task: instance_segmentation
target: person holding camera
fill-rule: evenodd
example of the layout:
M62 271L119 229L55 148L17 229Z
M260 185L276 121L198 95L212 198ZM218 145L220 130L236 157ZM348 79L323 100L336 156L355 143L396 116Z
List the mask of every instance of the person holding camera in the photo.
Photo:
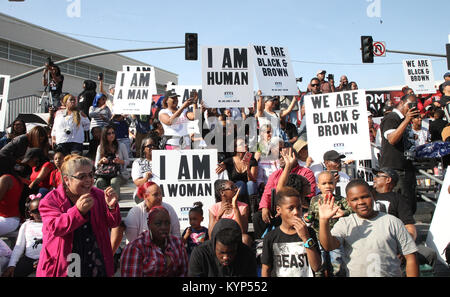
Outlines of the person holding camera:
M328 81L325 80L325 76L326 72L325 70L319 70L317 73L317 77L319 80L320 87L320 91L323 93L328 93L335 92L336 90L334 84L334 75L330 74L328 76Z
M49 92L51 93L53 101L53 107L59 107L61 104L59 100L60 96L62 92L64 77L61 73L60 68L52 62L49 57L45 64L45 68L43 72L43 86L49 87Z
M84 135L84 131L88 131L90 126L90 120L85 114L78 109L76 97L68 93L63 99L63 103L67 108L61 112L56 114L51 134L55 152L61 152L66 155L73 153L82 154L83 150Z
M387 167L394 169L399 176L399 180L393 191L401 194L407 198L411 206L414 214L417 206L416 196L416 182L415 169L412 162L414 158L411 154L407 154L410 150L411 143L409 140L409 135L412 129L410 124L413 118L419 116L419 111L414 103L408 102L409 95L405 95L394 106L393 111L384 116L380 125L382 140L382 150L379 162L380 168Z

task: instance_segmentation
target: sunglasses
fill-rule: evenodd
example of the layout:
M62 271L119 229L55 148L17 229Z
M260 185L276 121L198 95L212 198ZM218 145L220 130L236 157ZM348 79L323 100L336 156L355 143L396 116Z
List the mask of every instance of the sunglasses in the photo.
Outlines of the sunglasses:
M384 178L382 177L387 178L390 176L385 175L381 175L377 174L376 177L379 178Z
M320 85L318 84L311 84L312 87L316 87Z
M71 175L70 175L71 177L76 179L79 180L84 180L88 178L90 179L94 178L94 174L95 173L91 172L87 174L85 173L86 174L81 174L77 176Z

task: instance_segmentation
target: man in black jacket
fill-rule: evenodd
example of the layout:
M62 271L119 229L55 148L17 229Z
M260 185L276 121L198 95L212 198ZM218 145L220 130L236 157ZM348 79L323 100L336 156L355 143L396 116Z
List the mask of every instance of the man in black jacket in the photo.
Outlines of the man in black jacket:
M399 193L407 198L415 214L417 204L415 191L416 187L416 182L415 169L412 162L412 157L405 156L409 149L410 144L408 135L412 130L410 123L414 117L419 116L419 111L415 108L410 108L408 101L408 95L404 95L401 99L395 106L392 112L388 113L382 120L380 126L382 138L382 148L380 160L380 167L386 167L394 169L399 176L399 180L394 191Z
M215 225L211 234L211 239L194 248L191 255L189 263L189 270L188 275L192 277L257 277L257 272L256 257L251 248L242 243L242 234L241 229L235 221L230 219L220 219Z

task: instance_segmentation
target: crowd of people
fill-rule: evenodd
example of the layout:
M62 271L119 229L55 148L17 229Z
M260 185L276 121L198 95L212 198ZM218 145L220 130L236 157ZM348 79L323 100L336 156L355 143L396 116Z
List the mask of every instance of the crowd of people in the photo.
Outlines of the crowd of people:
M28 131L23 120L14 120L0 142L0 191L0 237L18 231L15 246L10 247L0 240L0 271L4 277L26 276L34 271L37 276L72 276L93 277L112 276L118 272L125 277L154 276L298 276L311 277L354 276L419 276L419 264L435 265L436 255L433 250L415 243L417 236L413 214L417 211L415 152L428 143L450 141L449 111L450 73L444 75L445 81L440 88L440 101L416 94L406 86L402 98L385 102L381 121L375 122L377 114L368 108L370 142L380 147L379 168L373 168L373 185L351 177L342 169L353 161L329 147L322 160L314 160L309 156L305 110L305 95L355 90L359 87L343 74L337 87L331 74L325 79L326 71L321 70L310 81L307 91L295 96L264 96L258 91L252 108L208 108L194 91L185 102L179 102L179 95L169 88L160 102L154 103L154 111L146 115L121 115L112 113L114 86L105 91L101 77L98 91L95 81L86 80L79 95L63 93L63 77L55 65L44 72L43 84L51 86L54 103L49 109L48 127L36 126ZM218 149L217 180L214 184L215 204L204 213L202 202L196 202L189 212L189 227L182 232L176 210L164 201L160 186L153 181L152 151L162 149L169 150L211 148ZM133 197L136 204L124 218L120 213L121 187L129 182L135 186ZM230 121L255 119L256 135L245 126L227 125ZM212 131L222 131L223 139L208 139ZM444 169L450 163L447 155L442 161ZM201 128L196 123L198 114L203 119ZM209 218L207 227L202 225L205 215ZM126 245L122 251L120 247L125 238Z

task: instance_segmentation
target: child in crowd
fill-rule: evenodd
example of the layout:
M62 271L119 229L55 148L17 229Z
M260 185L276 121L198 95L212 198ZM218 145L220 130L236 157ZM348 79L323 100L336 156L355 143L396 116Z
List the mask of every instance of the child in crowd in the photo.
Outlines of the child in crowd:
M281 225L267 234L264 238L263 251L261 260L262 266L261 276L266 277L313 277L315 272L319 271L321 264L320 252L318 248L315 232L310 228L308 228L302 218L302 206L300 193L296 190L290 187L284 187L276 193L276 210L282 221Z
M61 152L56 152L53 159L55 167L56 167L50 174L50 186L54 188L57 188L62 182L61 171L61 167L63 163L65 155Z
M0 240L0 275L1 275L7 266L9 262L10 257L12 252L9 246L1 239Z
M36 271L37 264L42 246L42 229L43 223L38 209L40 201L42 199L40 194L36 195L31 195L27 200L26 204L28 219L20 227L16 243L11 255L8 267L5 271L2 276L7 277L25 277Z
M341 206L334 218L330 220L330 228L332 228L339 218L350 215L353 212L349 206L346 199L339 195L334 194L336 187L336 180L333 174L329 171L323 171L318 176L318 188L321 193L311 199L308 213L305 216L305 220L310 223L317 237L319 233L319 201L326 197L330 198L334 195L336 205ZM342 257L339 249L334 251L325 252L320 245L324 265L322 270L315 275L318 276L343 276L344 271L341 267Z
M203 204L200 202L195 202L193 208L189 212L189 220L190 226L185 229L182 235L182 239L187 251L189 258L191 253L194 248L202 243L207 240L209 240L208 232L208 228L201 226L201 222L204 220L203 213L203 208L202 210Z

